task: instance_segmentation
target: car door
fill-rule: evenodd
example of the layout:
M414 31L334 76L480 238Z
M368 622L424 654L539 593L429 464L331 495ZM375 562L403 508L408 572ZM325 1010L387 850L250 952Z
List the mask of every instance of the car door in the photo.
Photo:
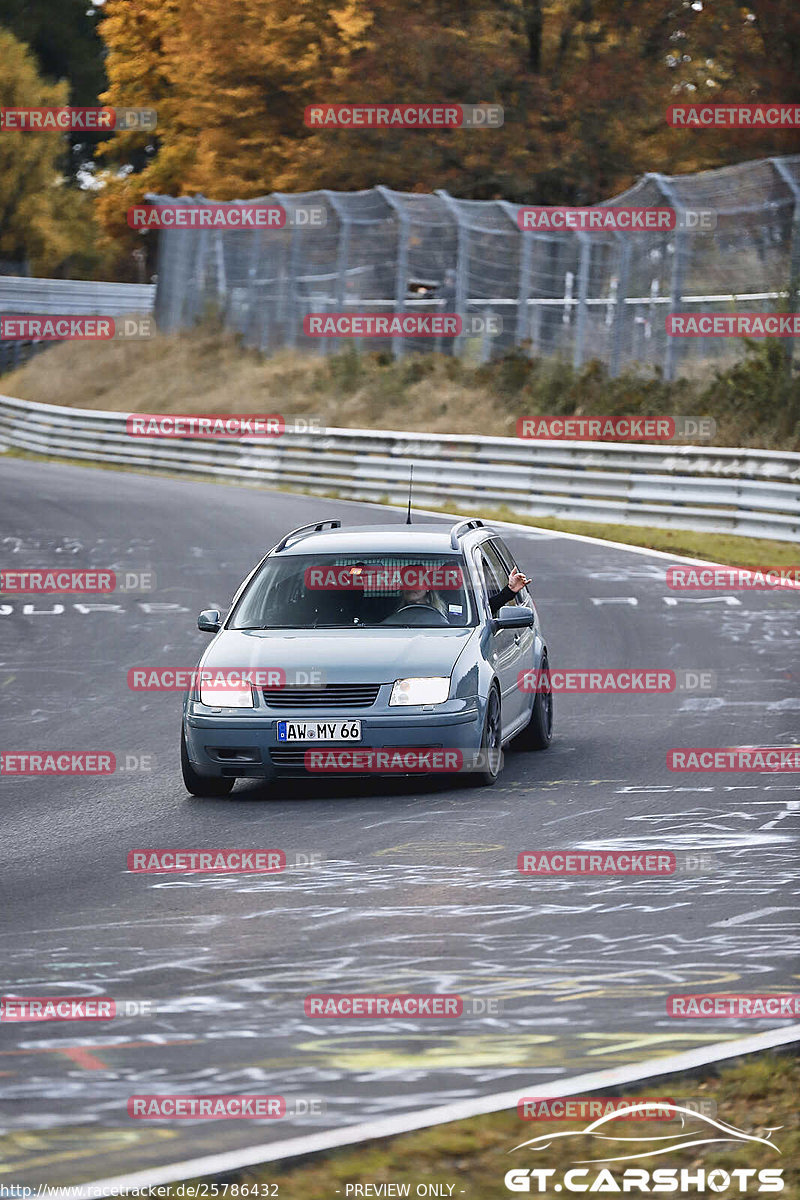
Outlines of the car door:
M519 648L520 632L530 632L508 629L500 629L490 635L489 646L490 660L500 683L502 703L502 720L504 732L519 722L527 699L518 686L518 673L520 669L521 657ZM483 600L488 619L492 616L488 598L507 586L508 576L496 552L492 553L489 543L482 543L476 550L476 563L482 586Z
M527 671L534 669L537 665L537 633L540 637L538 617L534 603L528 587L524 587L517 593L513 603L524 605L534 613L534 627L521 629L517 644L520 655L518 670ZM486 546L487 554L497 556L507 577L515 569L519 568L505 542L500 537L494 537ZM530 702L527 706L523 692L523 709L532 707L534 696L530 696Z

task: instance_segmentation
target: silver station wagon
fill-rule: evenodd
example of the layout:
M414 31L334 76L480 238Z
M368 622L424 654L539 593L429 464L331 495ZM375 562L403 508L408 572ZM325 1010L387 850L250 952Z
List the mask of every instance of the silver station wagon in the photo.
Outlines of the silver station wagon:
M237 778L260 778L267 783L333 773L368 774L455 772L463 783L493 784L501 769L503 748L512 738L520 749L542 750L550 744L553 724L552 696L548 687L521 688L522 672L547 672L547 647L528 583L499 534L476 518L455 523L389 524L343 528L340 520L322 520L293 530L265 555L241 585L224 620L216 609L200 613L198 629L217 635L201 659L184 704L180 758L185 786L195 796L227 795Z

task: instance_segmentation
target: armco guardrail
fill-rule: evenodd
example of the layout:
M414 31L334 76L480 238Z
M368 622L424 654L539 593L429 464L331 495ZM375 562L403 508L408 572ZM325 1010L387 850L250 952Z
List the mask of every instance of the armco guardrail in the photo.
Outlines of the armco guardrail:
M155 301L156 284L133 284L98 281L69 280L8 276L0 276L0 314L23 314L92 315L121 316L152 313Z
M349 499L403 501L407 494L409 465L414 464L414 498L419 506L490 508L503 504L518 514L722 532L794 542L800 539L800 454L743 449L523 440L509 438L337 429L318 434L288 433L273 440L140 439L126 434L126 414L59 407L2 396L0 400L0 443L31 452L93 462L186 473L219 480L343 496Z

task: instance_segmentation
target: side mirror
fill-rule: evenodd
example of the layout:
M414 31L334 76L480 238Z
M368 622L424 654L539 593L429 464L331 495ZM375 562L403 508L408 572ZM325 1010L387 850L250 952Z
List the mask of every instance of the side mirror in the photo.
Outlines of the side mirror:
M507 628L511 629L530 628L534 626L534 615L532 610L522 605L506 605L501 607L493 622L494 631Z
M221 615L219 610L213 609L202 610L198 617L197 626L200 631L210 633L215 633L219 631L221 627Z

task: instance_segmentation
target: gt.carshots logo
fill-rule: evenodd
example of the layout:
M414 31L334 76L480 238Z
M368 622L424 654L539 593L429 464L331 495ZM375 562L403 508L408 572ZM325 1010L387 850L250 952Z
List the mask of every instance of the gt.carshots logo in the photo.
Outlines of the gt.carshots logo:
M693 1106L661 1101L632 1100L624 1107L615 1106L582 1129L544 1133L515 1146L510 1153L526 1150L539 1158L557 1139L565 1148L575 1139L579 1139L580 1157L572 1160L577 1166L567 1170L542 1167L514 1167L504 1174L506 1190L516 1193L534 1192L551 1194L555 1192L596 1193L680 1194L705 1193L743 1195L751 1190L761 1193L780 1192L785 1187L781 1168L704 1168L693 1165L687 1168L659 1167L652 1168L624 1167L615 1172L601 1164L653 1158L677 1151L718 1144L726 1146L758 1145L780 1155L779 1147L770 1140L776 1128L767 1129L764 1136L747 1133ZM681 1121L681 1132L666 1137L658 1133L636 1136L617 1132L609 1123L623 1120L640 1121L647 1118L643 1108L671 1115ZM584 1146L587 1139L596 1139L597 1157L588 1157Z

